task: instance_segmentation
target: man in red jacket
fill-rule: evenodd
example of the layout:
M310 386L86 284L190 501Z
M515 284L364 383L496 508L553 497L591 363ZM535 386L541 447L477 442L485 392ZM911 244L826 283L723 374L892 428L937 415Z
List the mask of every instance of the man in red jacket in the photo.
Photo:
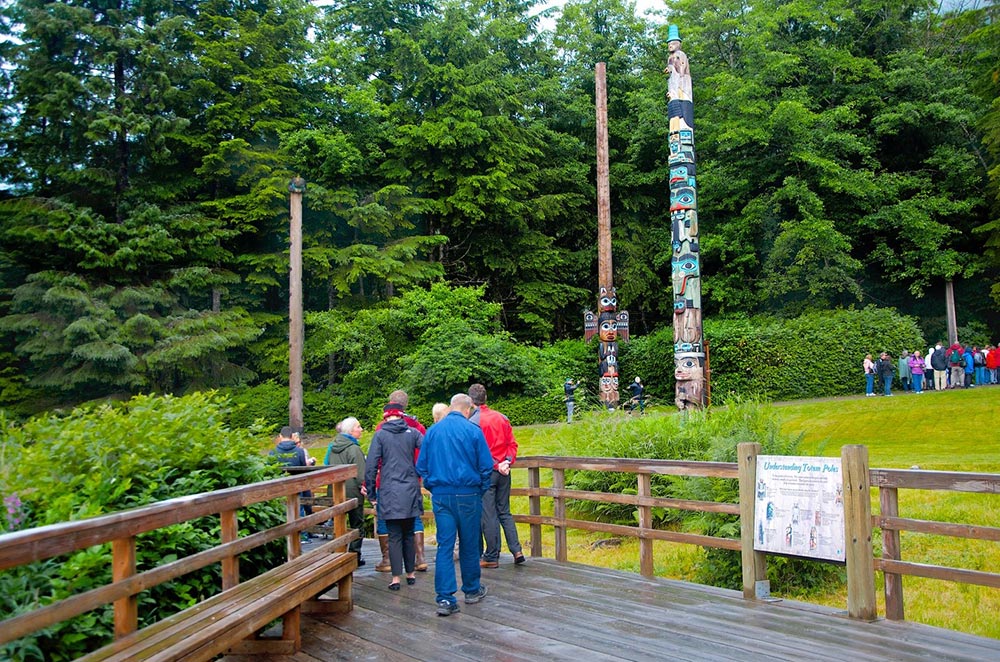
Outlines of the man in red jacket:
M485 387L480 384L472 384L468 393L473 402L478 408L478 423L486 439L494 463L490 487L483 496L482 531L486 545L480 564L484 568L498 568L501 544L500 535L501 526L509 549L513 555L515 564L520 564L525 562L515 523L510 510L510 467L516 459L517 445L510 423L506 416L486 406L487 397Z

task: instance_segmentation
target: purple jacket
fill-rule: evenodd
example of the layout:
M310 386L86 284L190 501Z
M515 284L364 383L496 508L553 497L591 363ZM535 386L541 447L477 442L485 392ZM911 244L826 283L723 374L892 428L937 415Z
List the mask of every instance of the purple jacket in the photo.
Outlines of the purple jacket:
M910 367L911 374L923 374L924 368L925 367L924 360L921 358L911 357L908 361L909 369Z

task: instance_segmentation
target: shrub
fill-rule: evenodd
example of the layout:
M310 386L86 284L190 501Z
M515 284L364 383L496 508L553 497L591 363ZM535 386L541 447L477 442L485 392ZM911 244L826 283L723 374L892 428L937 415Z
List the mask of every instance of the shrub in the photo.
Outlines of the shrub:
M21 502L18 526L24 528L96 516L180 496L225 488L271 478L282 474L261 452L260 430L238 430L225 425L227 401L214 392L178 397L137 396L124 403L77 409L66 415L33 419L20 426L4 423L0 432L0 491L6 498L15 495ZM111 573L110 544L77 551L65 557L0 573L4 618L109 582ZM69 660L110 641L112 630L111 607L106 606L0 648L3 659ZM137 567L140 572L217 544L220 538L218 518L202 518L140 535L137 544ZM220 590L219 568L210 566L139 594L141 626L187 607ZM284 521L283 503L267 502L240 511L241 536ZM250 577L277 565L284 556L280 541L245 554L240 569Z

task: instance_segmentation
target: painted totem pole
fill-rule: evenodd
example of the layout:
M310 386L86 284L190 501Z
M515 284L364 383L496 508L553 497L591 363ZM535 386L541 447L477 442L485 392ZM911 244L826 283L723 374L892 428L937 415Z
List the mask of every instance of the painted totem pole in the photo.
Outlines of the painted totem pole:
M597 187L598 209L598 269L599 291L597 316L590 310L584 311L584 331L585 341L589 341L596 333L599 339L599 398L609 410L616 408L619 402L618 337L624 342L628 342L628 311L617 311L617 300L614 286L611 253L610 210L607 117L606 86L606 66L603 62L597 64L595 74L596 109L597 117Z
M698 224L697 210L692 87L688 58L682 50L678 27L670 24L668 35L668 60L665 72L669 74L668 89L668 119L670 210L672 230L672 274L674 301L674 340L676 391L675 398L678 409L701 408L705 406L705 357L702 321Z

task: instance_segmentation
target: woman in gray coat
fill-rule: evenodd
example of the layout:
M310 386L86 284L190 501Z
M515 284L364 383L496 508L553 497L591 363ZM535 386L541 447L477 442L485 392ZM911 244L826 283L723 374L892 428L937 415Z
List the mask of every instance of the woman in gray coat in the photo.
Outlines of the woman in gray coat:
M389 533L388 543L392 577L391 590L399 590L401 570L405 570L408 585L415 584L415 550L413 520L423 514L423 502L418 475L415 470L415 459L423 437L418 431L408 426L402 417L403 412L390 404L386 406L383 415L384 423L374 436L368 451L365 480L369 498L372 504L378 507ZM376 477L380 471L381 476L376 490Z

